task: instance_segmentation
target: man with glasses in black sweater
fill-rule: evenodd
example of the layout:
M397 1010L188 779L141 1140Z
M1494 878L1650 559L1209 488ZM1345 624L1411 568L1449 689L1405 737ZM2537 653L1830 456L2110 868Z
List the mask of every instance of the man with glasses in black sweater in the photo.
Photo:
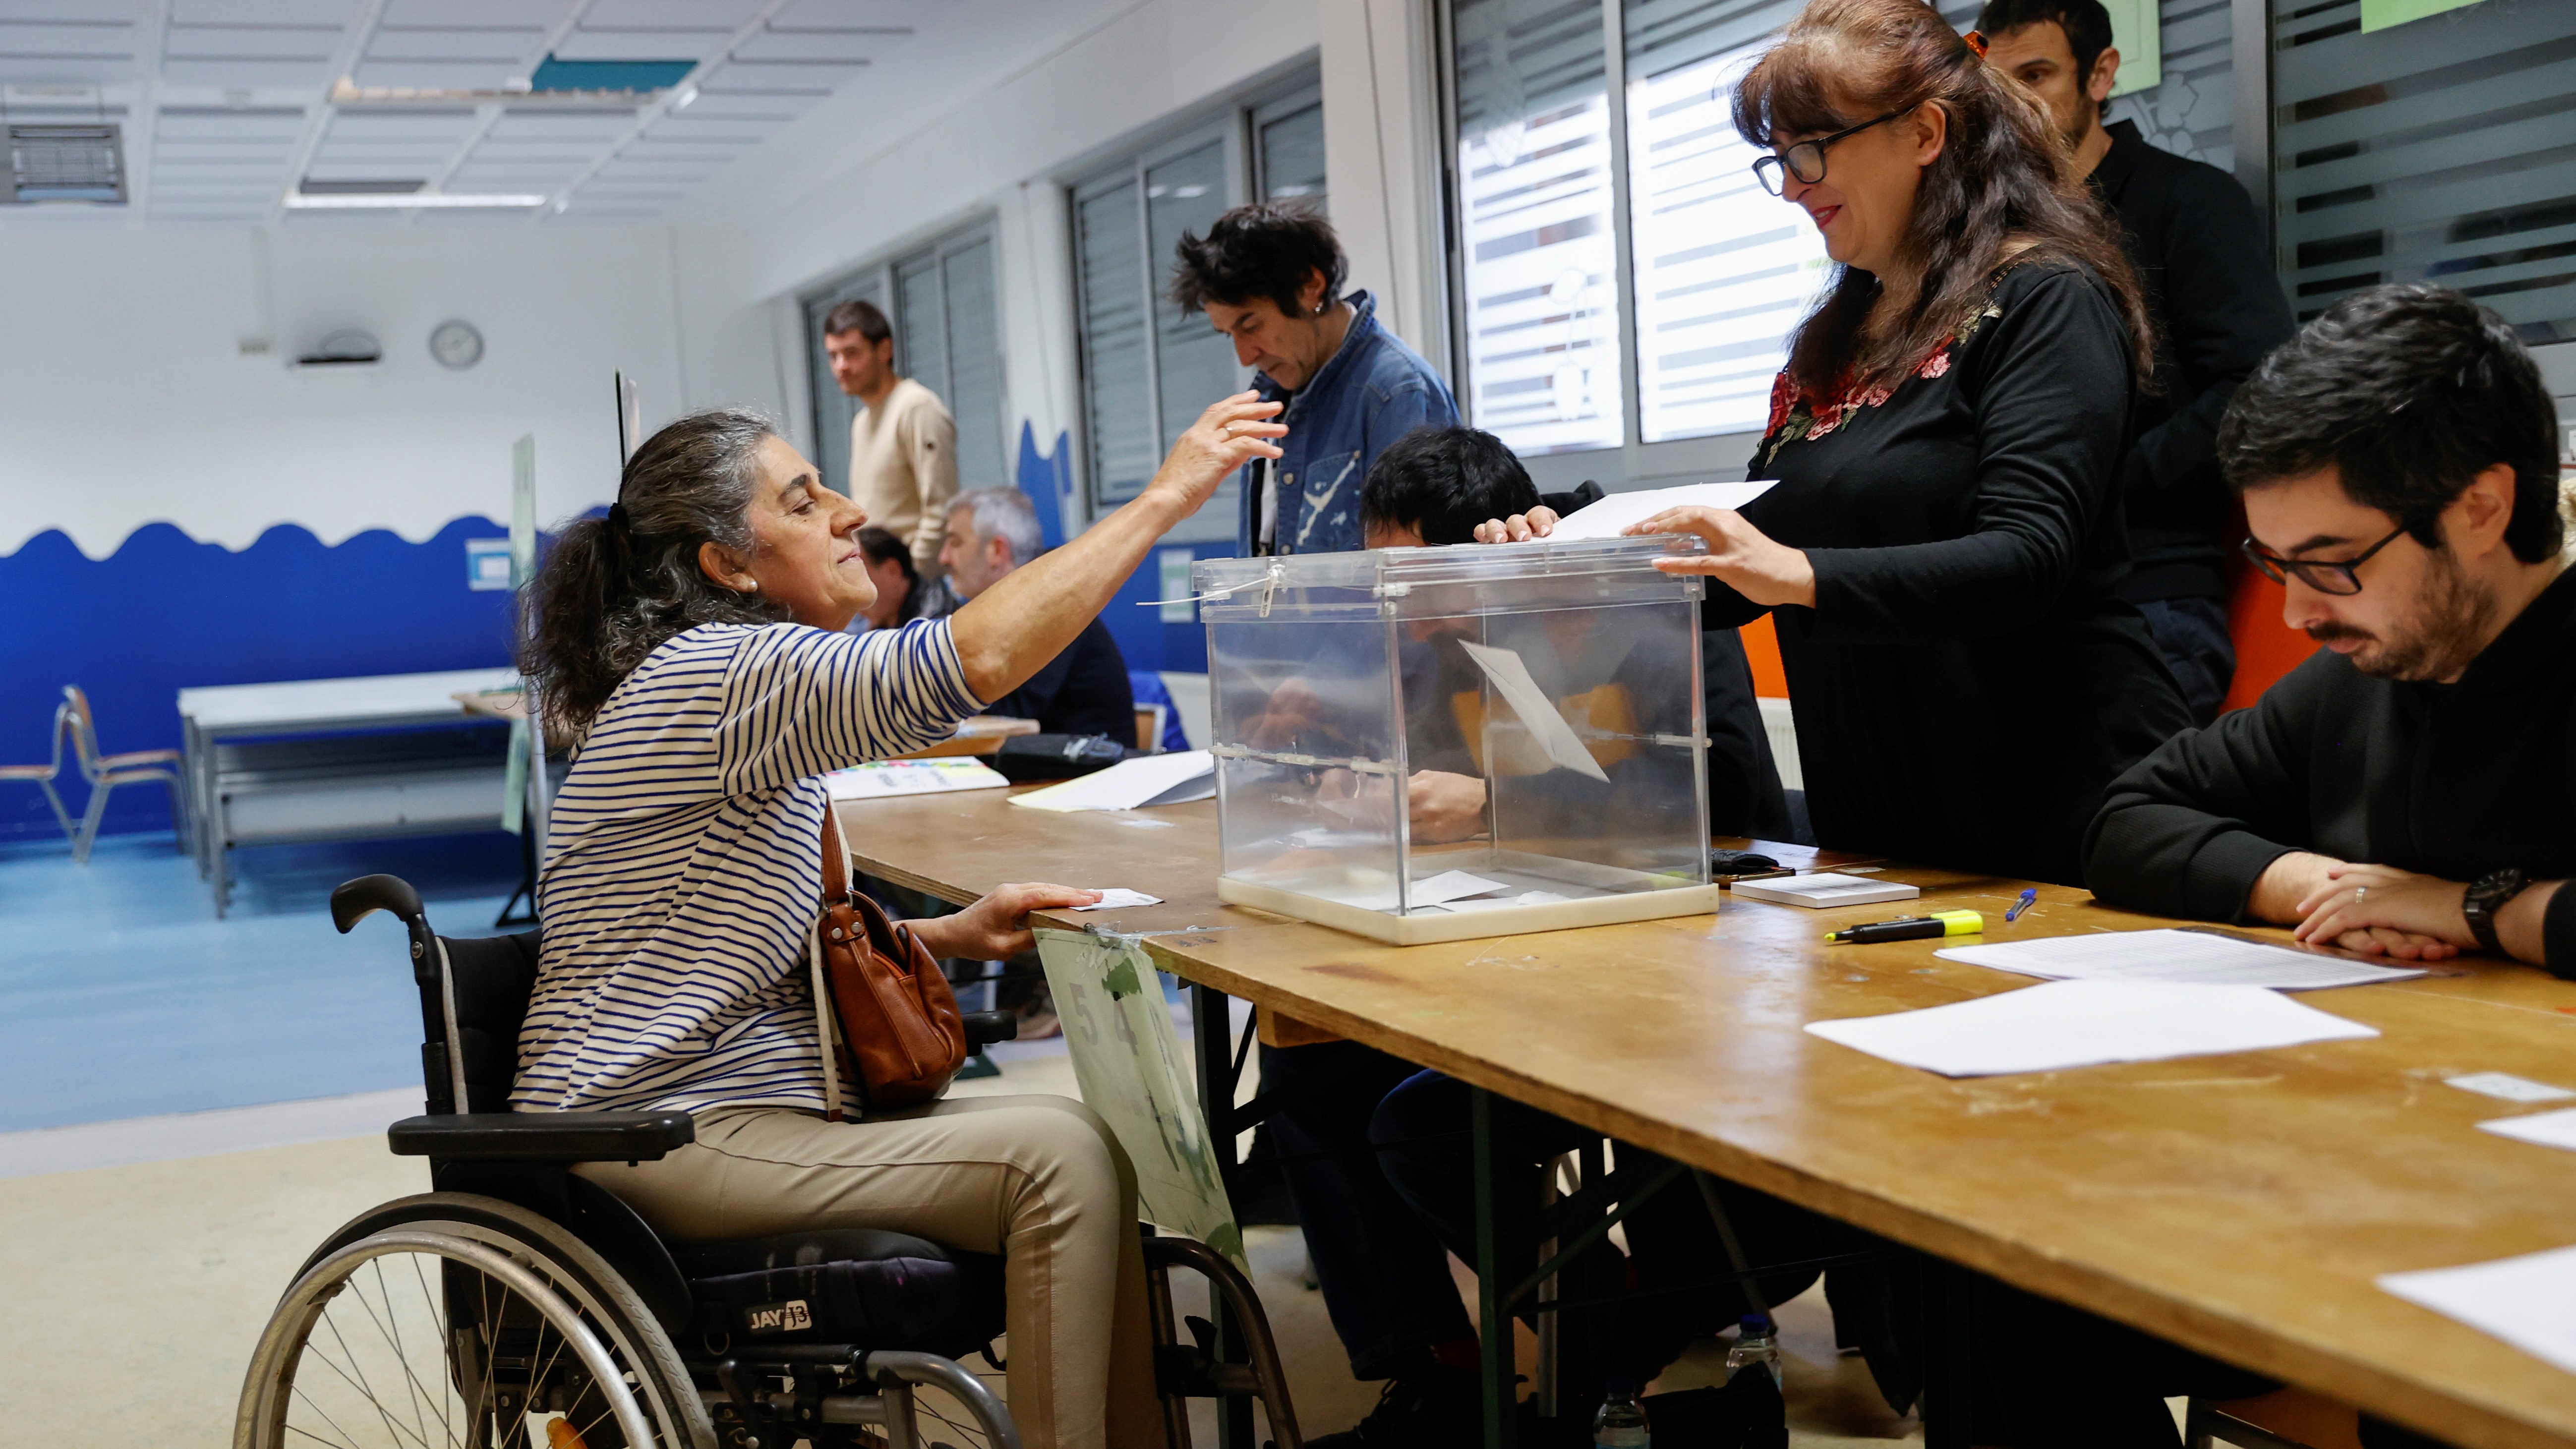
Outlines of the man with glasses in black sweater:
M2253 530L2244 552L2286 588L2285 620L2325 646L2249 708L2177 736L2114 782L2085 842L2087 884L2109 905L2185 918L2295 926L2301 939L2421 963L2476 952L2576 975L2576 730L2576 578L2564 570L2554 404L2511 326L2456 291L2412 283L2372 288L2340 301L2269 358L2235 393L2218 448ZM2266 1387L2251 1376L2078 1311L1989 1282L1980 1285L1979 1324L2016 1449L2117 1449L2178 1444L2164 1396L2240 1397ZM2364 1423L2365 1446L2431 1444L2392 1426Z

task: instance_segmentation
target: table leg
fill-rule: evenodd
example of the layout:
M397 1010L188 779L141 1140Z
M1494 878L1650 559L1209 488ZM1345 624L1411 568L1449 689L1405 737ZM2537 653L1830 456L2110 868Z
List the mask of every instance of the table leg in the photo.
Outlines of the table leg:
M1194 982L1190 990L1197 1061L1199 1094L1220 1181L1231 1204L1235 1196L1239 1164L1236 1098L1238 1084L1229 997L1212 987ZM1219 1449L1256 1449L1251 1400L1237 1396L1216 1399ZM1248 1344L1221 1299L1211 1303L1215 1355L1222 1362L1249 1362Z
M1502 1261L1498 1154L1496 1148L1490 1092L1471 1087L1471 1133L1475 1187L1476 1263L1482 1372L1483 1442L1485 1449L1517 1449L1516 1383L1513 1322L1502 1299L1513 1267Z
M1970 1449L1972 1441L1973 1370L1971 1356L1971 1285L1968 1270L1926 1254L1921 1260L1922 1317L1925 1358L1922 1398L1925 1449Z

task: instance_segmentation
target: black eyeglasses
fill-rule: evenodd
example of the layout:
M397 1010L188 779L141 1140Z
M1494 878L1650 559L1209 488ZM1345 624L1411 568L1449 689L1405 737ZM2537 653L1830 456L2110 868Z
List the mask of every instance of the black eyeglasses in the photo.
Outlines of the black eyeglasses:
M2241 545L2242 552L2272 582L2285 584L2293 573L2308 587L2325 594L2343 596L2357 595L2362 587L2357 575L2358 568L2414 526L2412 522L2403 524L2352 559L2333 562L2289 559L2270 553L2249 536Z
M1910 106L1890 111L1873 119L1822 137L1796 143L1779 153L1758 158L1751 164L1751 170L1766 190L1776 196L1783 194L1782 170L1803 184L1812 185L1822 181L1826 174L1826 151L1832 144L1905 114L1915 108Z

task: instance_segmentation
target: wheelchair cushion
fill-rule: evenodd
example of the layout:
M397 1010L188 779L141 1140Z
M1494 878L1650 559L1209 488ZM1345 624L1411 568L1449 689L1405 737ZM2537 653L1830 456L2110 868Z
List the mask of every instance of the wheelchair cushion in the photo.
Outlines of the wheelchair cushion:
M672 1248L696 1305L690 1329L713 1351L750 1348L765 1342L849 1344L869 1351L908 1350L959 1358L1000 1337L1005 1324L1002 1258L958 1251L909 1235L877 1230L819 1230Z

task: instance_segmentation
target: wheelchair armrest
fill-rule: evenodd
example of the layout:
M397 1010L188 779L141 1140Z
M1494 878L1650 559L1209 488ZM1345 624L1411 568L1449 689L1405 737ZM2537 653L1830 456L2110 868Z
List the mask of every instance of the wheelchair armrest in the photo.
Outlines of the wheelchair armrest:
M967 1047L973 1051L980 1051L984 1046L997 1042L1015 1040L1018 1033L1018 1019L1014 1013L1006 1011L980 1011L963 1014L962 1021Z
M394 1154L457 1160L551 1161L561 1163L657 1160L694 1140L694 1121L688 1112L543 1111L417 1116L394 1123L387 1134Z

